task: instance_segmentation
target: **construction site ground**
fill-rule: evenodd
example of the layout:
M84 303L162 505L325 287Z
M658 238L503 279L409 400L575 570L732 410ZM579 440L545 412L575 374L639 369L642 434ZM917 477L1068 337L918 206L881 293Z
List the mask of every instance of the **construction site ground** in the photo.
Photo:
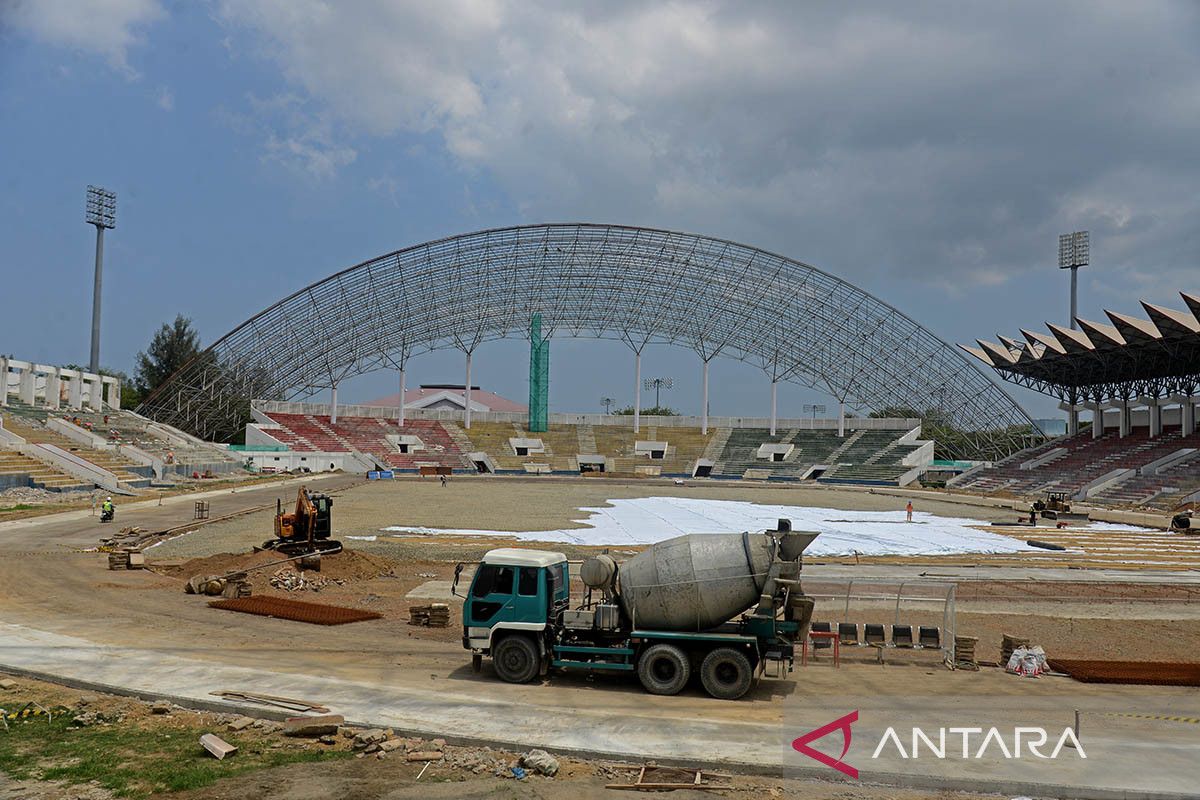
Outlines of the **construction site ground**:
M1033 708L1053 722L1069 722L1073 708L1094 706L1097 716L1196 707L1198 689L1092 685L1059 678L1021 679L991 667L975 672L946 670L934 651L887 649L881 665L874 647L844 647L842 668L832 669L828 653L783 680L764 680L742 701L723 704L691 688L675 698L646 695L633 679L556 674L546 685L511 686L471 671L454 608L449 629L408 626L408 606L449 599L445 592L455 566L512 541L435 535L366 539L388 525L525 530L568 528L580 509L612 498L670 494L861 510L900 510L904 497L859 491L723 484L678 487L665 482L455 479L445 488L435 481L364 482L355 476L310 476L312 487L335 495L334 529L349 551L323 560L319 590L289 591L270 585L277 566L250 573L255 592L382 612L383 619L330 628L219 611L181 590L190 574L245 568L276 556L249 551L269 535L276 496L289 506L299 481L208 493L212 518L250 512L204 526L147 550L148 570L107 571L105 555L89 551L107 531L85 510L0 524L0 670L190 702L211 702L210 691L251 690L318 700L350 718L463 742L512 748L538 746L579 757L717 765L750 773L778 772L785 743L844 708L874 709L878 720L901 718L914 698L926 698L923 709ZM1029 637L1053 657L1183 661L1200 651L1199 574L1191 564L1193 540L1115 531L1092 552L989 556L807 560L804 575L815 582L856 578L957 581L957 633L977 637L980 660L997 660L1003 633ZM364 797L408 797L383 792L387 774L404 792L408 774L386 764L345 763L281 767L224 780L242 781L238 796L316 797L361 785ZM1093 738L1099 752L1119 752L1131 740L1155 739L1167 773L1193 774L1196 726L1111 718ZM190 526L193 497L182 496L118 508L119 523L155 530ZM1006 791L1005 779L967 764L958 774L926 776L916 790ZM1013 511L923 499L920 510L989 522L1013 520ZM1029 784L1075 787L1064 796L1100 796L1085 772L1067 770L1030 777ZM869 603L853 603L849 612L828 602L814 618L891 622L891 612ZM805 796L875 796L844 784L814 784ZM552 797L549 780L515 789L515 796ZM602 779L581 778L572 795L603 794ZM452 796L489 796L488 778L471 779L471 787ZM873 778L894 785L906 785L881 765ZM317 780L330 791L304 795L296 787ZM573 559L595 549L554 544ZM258 780L277 789L273 795L245 791ZM838 777L814 762L806 778ZM1120 546L1124 559L1104 557L1103 549Z

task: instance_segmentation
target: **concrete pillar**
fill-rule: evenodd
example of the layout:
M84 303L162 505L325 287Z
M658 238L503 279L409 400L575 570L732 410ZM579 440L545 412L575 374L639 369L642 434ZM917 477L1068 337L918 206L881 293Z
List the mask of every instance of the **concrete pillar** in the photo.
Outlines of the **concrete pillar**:
M8 382L9 366L7 357L0 357L0 407L8 405Z
M464 422L465 428L469 429L471 426L471 378L472 352L468 351L466 354L466 367L464 399L465 407Z
M405 370L402 366L399 371L399 398L398 425L402 427L405 423L406 389L406 375Z
M635 392L634 415L634 432L637 433L640 429L640 403L641 381L641 354L639 350L635 352Z
M99 376L85 378L88 388L88 396L87 405L94 411L102 411L102 385Z
M1073 436L1077 434L1079 429L1079 409L1074 407L1068 411L1067 418L1067 432L1068 436Z
M771 400L770 423L770 434L774 436L776 432L777 414L777 389L778 379L773 377L771 383Z
M1131 431L1131 412L1130 405L1128 400L1122 400L1119 409L1119 437L1123 438L1129 435Z
M60 406L61 383L59 369L53 369L46 375L45 396L46 405L49 409L58 410Z
M21 370L19 385L19 397L22 402L29 405L33 405L35 401L35 395L36 379L32 364Z
M1181 407L1181 413L1182 431L1184 436L1190 435L1195 431L1196 419L1195 412L1196 406L1192 398L1186 398Z
M708 431L708 400L709 378L709 360L703 360L702 385L702 398L701 421L702 434L706 435Z
M1152 438L1162 435L1162 415L1160 402L1158 398L1150 398L1148 403L1149 417L1149 436Z
M119 380L109 384L108 405L114 410L121 410L121 386Z
M844 439L845 433L845 402L839 402L839 421L838 436Z
M1092 438L1097 439L1103 435L1104 427L1104 410L1100 403L1097 402L1092 405L1093 413Z
M336 426L338 410L338 391L336 383L331 387L330 418L330 424Z
M68 405L71 410L78 411L82 410L82 377L77 371L74 375L68 378Z

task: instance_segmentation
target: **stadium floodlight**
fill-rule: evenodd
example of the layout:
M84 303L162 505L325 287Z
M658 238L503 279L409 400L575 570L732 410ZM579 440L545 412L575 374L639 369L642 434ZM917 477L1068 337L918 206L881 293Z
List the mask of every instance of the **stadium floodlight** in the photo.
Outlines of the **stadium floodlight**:
M826 411L826 406L823 404L803 404L803 412L807 414L811 414L811 418L815 419L818 414L824 414Z
M1077 231L1072 233L1059 235L1059 269L1071 269L1070 306L1070 329L1076 329L1077 303L1077 276L1078 268L1090 264L1090 237L1088 231Z
M664 389L669 390L673 388L673 377L657 377L653 378L648 378L643 380L643 391L655 391L656 400L655 401L655 409L660 408L660 391Z
M89 184L86 195L86 222L96 227L96 238L92 324L89 366L91 372L98 373L100 367L99 358L102 278L103 264L103 237L105 229L114 229L116 217L116 196L114 192Z
M610 416L611 412L611 408L616 402L614 398L609 397L605 396L600 399L600 403L605 409L605 414Z
M107 229L115 229L116 201L116 195L112 192L97 186L89 185L87 189L86 204L86 222Z

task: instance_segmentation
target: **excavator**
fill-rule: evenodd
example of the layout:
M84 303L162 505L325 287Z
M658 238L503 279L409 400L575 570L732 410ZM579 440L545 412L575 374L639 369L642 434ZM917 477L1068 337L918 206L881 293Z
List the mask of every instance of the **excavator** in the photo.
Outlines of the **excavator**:
M274 519L274 538L263 543L260 549L277 551L289 556L317 553L331 555L340 552L343 548L342 543L332 539L331 514L333 499L326 494L311 492L302 486L298 491L295 509L290 513L284 513L281 500L277 499L277 512Z

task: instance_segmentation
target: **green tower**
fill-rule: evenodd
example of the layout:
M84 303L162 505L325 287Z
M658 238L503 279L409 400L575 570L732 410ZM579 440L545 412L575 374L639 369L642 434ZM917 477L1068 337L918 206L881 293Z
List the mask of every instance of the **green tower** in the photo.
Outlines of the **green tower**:
M549 337L542 338L542 316L539 311L532 316L530 328L530 360L529 383L528 428L529 432L546 432L548 425L549 352L550 348Z

